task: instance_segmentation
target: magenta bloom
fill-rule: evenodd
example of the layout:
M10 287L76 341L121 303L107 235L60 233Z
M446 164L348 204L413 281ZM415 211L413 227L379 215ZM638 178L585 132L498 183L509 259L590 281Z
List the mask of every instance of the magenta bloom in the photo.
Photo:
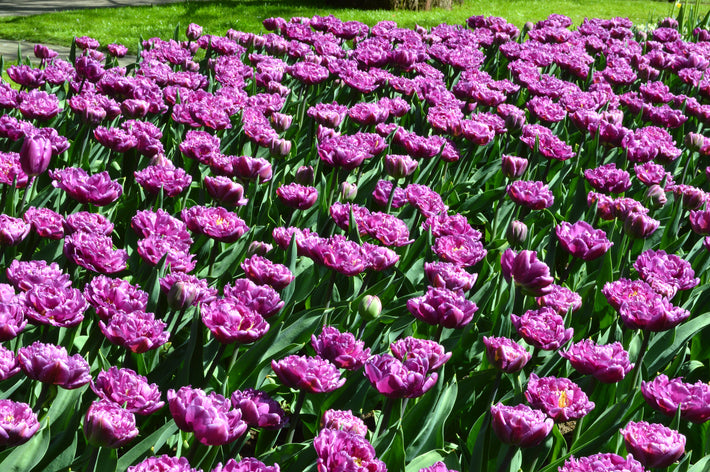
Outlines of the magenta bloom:
M242 413L242 418L249 426L270 429L275 429L282 428L288 425L288 418L278 402L274 400L263 391L251 389L247 389L243 391L237 390L231 394L231 401L234 408L238 408Z
M71 280L68 274L62 271L56 262L49 264L44 260L26 261L13 260L6 272L7 277L10 282L17 290L28 291L34 286L49 283L67 288L71 286Z
M24 240L32 227L20 218L15 218L5 214L0 214L0 246L15 246Z
M595 472L601 470L608 472L645 472L644 466L631 455L625 458L613 453L600 453L591 456L576 458L572 457L565 461L564 465L558 468L558 472Z
M210 196L222 205L229 207L232 206L243 206L248 203L248 199L244 198L244 188L240 183L234 182L231 178L224 176L204 176L204 182L205 188Z
M54 285L50 280L49 283L34 286L25 293L25 315L34 322L40 324L45 324L57 327L69 327L78 325L84 318L84 313L88 307L88 303L79 290L74 288Z
M520 371L528 362L532 356L526 349L511 339L503 337L488 337L484 336L483 341L486 347L486 354L489 362L498 369L504 372L511 373Z
M478 309L476 304L466 299L461 293L452 291L445 288L438 288L429 286L424 296L412 298L407 301L407 309L417 318L431 325L439 325L449 328L461 328L468 324L472 319L474 314Z
M255 458L251 457L244 457L238 462L232 458L227 461L223 466L221 462L211 471L214 472L280 472L280 467L277 463L272 466L267 466L262 462Z
M633 368L634 364L629 362L629 357L628 353L619 342L605 345L599 345L588 338L572 345L565 351L559 351L560 355L569 361L573 368L582 374L591 375L600 382L607 383L616 383L623 379Z
M79 232L94 233L97 235L110 236L114 229L114 224L104 216L98 213L92 213L84 211L80 211L67 215L64 224L64 229L67 235Z
M640 299L646 301L655 299L659 297L646 282L639 280L631 280L622 278L615 281L606 283L602 289L602 293L613 308L618 311L625 302L636 299Z
M502 164L502 172L505 177L510 178L519 178L523 176L527 168L529 163L528 159L521 157L510 155L502 155L501 166Z
M384 462L378 459L374 448L364 437L343 430L323 428L312 442L318 456L317 465L317 471L322 472L355 471L386 472L387 468Z
M624 229L625 233L634 238L638 238L643 239L647 238L657 230L660 224L660 221L654 219L643 213L632 211L624 218Z
M604 231L599 229L595 229L589 224L583 221L579 221L573 224L566 222L560 223L555 229L557 237L563 247L575 257L588 261L596 259L606 253L613 243L609 241Z
M513 325L526 342L540 349L547 350L555 350L568 342L573 337L573 328L569 328L565 329L563 319L554 309L543 307L537 310L528 310L521 317L511 313L511 320Z
M231 298L240 302L248 308L258 313L263 317L267 319L279 312L284 305L284 303L275 289L267 285L259 285L248 279L236 279L233 286L228 284L224 286L224 294L225 298Z
M323 415L321 422L321 427L331 429L341 430L361 436L365 439L368 429L362 419L353 415L351 410L340 410L328 409Z
M189 229L195 233L203 234L218 241L230 243L236 241L250 229L242 219L238 217L236 213L232 213L222 207L214 207L194 206L182 210L181 217Z
M497 436L503 443L510 444L520 447L531 447L539 444L549 435L555 423L542 411L534 409L522 404L515 406L506 406L499 403L490 407L492 427Z
M248 428L247 423L242 420L241 410L234 408L229 400L214 392L207 394L201 389L184 386L177 391L169 389L167 395L170 412L179 428L184 431L193 432L200 443L211 446L228 444L244 434Z
M465 267L473 266L486 257L487 251L479 240L467 235L448 235L436 239L436 241L432 249L436 255L446 262L450 262Z
M688 290L693 288L699 284L699 278L694 277L695 275L690 263L673 254L668 254L662 250L657 251L651 250L647 250L640 254L633 266L644 281L648 283L654 291L666 297L671 298L676 294L678 290Z
M119 183L110 179L108 172L104 171L90 176L84 169L73 167L48 172L53 180L52 185L65 191L72 198L80 203L90 203L97 206L104 206L117 200L123 194L123 189Z
M277 190L277 195L282 203L289 207L304 210L313 206L317 200L318 196L317 190L315 187L305 186L295 183L280 186Z
M111 343L122 346L136 353L142 353L160 346L166 343L170 336L169 332L165 331L166 325L163 321L155 319L154 314L141 311L137 311L129 313L117 313L106 323L99 321L99 327L103 333Z
M10 350L0 345L0 380L5 380L11 377L16 374L20 371L20 367L17 358L14 353Z
M282 290L293 281L294 276L287 267L281 264L274 263L267 259L257 255L253 255L242 262L241 267L244 271L247 278L258 284L268 285L277 290Z
M50 139L41 135L36 134L28 136L24 140L20 152L20 164L24 172L31 177L38 176L47 170L52 156L52 144Z
M443 346L435 341L424 339L418 339L410 336L396 341L390 344L390 349L394 356L401 361L413 360L421 363L427 367L427 371L430 372L439 368L451 358L452 352L446 352Z
M299 389L312 393L320 393L329 392L337 389L344 385L346 379L341 378L338 368L330 362L317 356L313 357L291 355L278 361L272 360L271 364L272 368L283 384L290 388Z
M222 344L238 343L248 344L259 339L269 330L269 325L260 314L248 308L237 300L229 298L225 299L217 299L202 306L201 311L202 320L205 325Z
M365 375L373 386L382 394L390 398L415 398L421 396L434 386L438 378L437 372L428 375L428 365L422 361L410 360L403 362L387 354L372 356L365 364Z
M46 344L36 341L32 345L19 348L17 358L21 368L29 378L46 383L54 384L66 389L75 389L87 384L91 379L89 364L79 353L70 357L64 347L50 344Z
M324 326L319 336L311 335L311 343L317 355L332 362L338 368L349 370L356 370L362 367L369 357L370 353L370 348L364 348L364 341L356 340L354 335L348 332L342 333L335 327L328 326Z
M634 297L622 303L618 311L621 319L626 327L632 329L639 329L656 332L671 329L679 324L690 316L690 311L674 306L667 298L654 294L655 295L646 299L639 297Z
M160 456L152 456L145 459L136 465L128 467L127 472L202 472L190 467L188 460L184 457L171 457L167 455Z
M533 372L530 376L525 394L526 398L533 408L542 410L557 423L579 419L586 415L595 407L594 403L589 401L587 395L573 382L566 378L548 377L540 378Z
M595 190L606 193L622 193L629 189L631 185L629 173L621 169L617 169L616 164L612 163L592 169L585 170L584 174L586 179Z
M689 214L689 219L692 230L698 234L703 235L710 235L710 210L691 210Z
M441 262L433 262L431 263L425 262L425 274L430 284L435 287L442 288L446 288L453 291L461 291L465 292L471 289L477 280L478 275L469 273L463 268L453 263Z
M88 443L97 447L119 448L138 436L139 432L136 426L136 420L134 414L114 403L106 400L94 401L87 411L84 418L83 430Z
M511 249L507 249L501 256L501 266L504 276L508 281L512 280L525 294L533 296L542 296L551 292L554 279L550 275L550 268L543 262L538 260L536 251L524 250L517 254Z
M553 195L547 185L539 181L515 181L506 187L506 191L509 196L516 204L524 206L532 210L540 210L550 207L554 201Z
M546 306L554 309L559 314L563 316L570 312L577 311L582 305L582 297L578 294L565 287L554 284L551 284L552 290L548 294L535 298L539 306Z
M37 416L28 404L7 399L0 399L0 446L6 447L10 447L22 444L28 441L40 428Z
M161 291L167 295L168 303L175 309L183 309L190 305L194 306L213 301L217 296L218 290L208 286L207 280L197 278L196 276L182 272L171 272L160 279L159 283L161 288ZM181 286L176 287L177 283Z
M93 278L84 288L84 295L89 303L93 306L97 314L102 320L107 321L117 312L129 313L135 311L144 311L147 309L148 293L124 280L100 275Z
M101 371L91 383L91 389L102 399L123 407L129 412L141 415L148 415L158 410L164 406L157 384L148 384L146 377L140 375L130 369L112 366L108 371Z
M64 217L48 208L29 207L23 216L24 221L31 225L32 228L40 237L57 240L64 237Z
M126 264L128 259L128 255L126 251L122 249L114 250L111 237L80 231L65 237L63 250L66 257L76 264L94 272L105 274L113 274L126 269Z
M686 437L677 431L660 424L643 422L630 422L619 432L623 435L627 451L647 468L665 468L678 460L685 453Z
M691 384L683 382L681 378L669 379L664 373L649 382L642 381L642 394L647 403L655 409L668 416L674 417L679 407L682 419L696 423L702 423L710 419L710 385L701 381Z
M192 181L192 177L181 168L175 168L172 164L168 166L156 165L149 166L140 171L134 172L136 182L147 192L151 194L159 194L161 188L168 197L173 197L181 193L189 187Z

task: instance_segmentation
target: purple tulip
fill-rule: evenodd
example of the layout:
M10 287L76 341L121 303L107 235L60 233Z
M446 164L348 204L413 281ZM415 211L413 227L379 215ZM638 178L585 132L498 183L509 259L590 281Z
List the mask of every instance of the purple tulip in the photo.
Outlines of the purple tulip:
M426 218L444 213L445 213L448 207L444 203L442 197L428 186L419 184L410 184L405 189L405 195L408 202L416 208Z
M83 430L88 443L97 447L119 448L125 445L133 439L138 436L139 432L136 426L136 420L134 414L114 403L106 400L100 400L92 403L86 413L84 419Z
M511 314L511 320L513 325L524 340L530 344L540 349L547 350L555 350L567 343L573 337L573 328L569 328L565 329L563 318L553 309L547 307L543 307L536 310L528 310L521 316Z
M266 159L260 158L252 158L248 156L237 156L233 162L235 176L243 180L254 180L263 183L270 181L273 175L273 170L271 164Z
M692 230L696 233L700 235L710 235L710 210L701 210L693 211L691 210L689 214L689 219Z
M238 217L236 213L229 212L224 207L214 207L194 206L182 210L181 217L189 229L195 233L199 234L203 234L218 241L230 243L236 241L250 229L242 219Z
M542 411L533 409L527 406L522 404L515 406L506 406L499 403L490 407L492 427L498 439L504 443L514 445L520 447L530 447L538 445L548 436L554 426L554 422Z
M110 236L114 229L114 224L104 216L98 213L92 213L84 211L80 211L67 215L64 225L65 234L70 235L77 232L93 233L97 235Z
M319 103L309 108L307 111L308 116L314 119L318 123L331 128L337 128L346 116L348 110L347 106L337 104L334 102L331 104Z
M145 459L136 465L128 467L127 472L202 472L198 470L191 467L188 461L185 457L173 457L166 455L160 456L152 456Z
M615 383L621 381L632 369L634 364L629 362L629 357L628 353L619 342L605 345L599 345L588 338L572 345L565 351L559 351L560 355L569 361L573 368L582 374L587 375L591 375L597 380L604 383Z
M186 190L190 185L192 181L192 177L181 168L176 168L171 164L168 166L152 165L134 173L136 182L147 192L154 195L159 194L161 190L169 197L174 197Z
M104 171L90 176L84 169L73 167L48 172L53 180L52 185L63 190L72 198L80 203L90 203L97 206L104 206L117 200L123 194L123 189L119 183L110 179L108 172Z
M6 270L6 274L9 281L17 290L28 291L34 286L44 284L50 282L55 285L67 288L71 286L71 280L69 275L62 271L58 264L55 261L50 264L43 260L29 261L24 261L14 260Z
M555 284L551 284L552 290L548 294L535 298L538 305L542 307L545 306L554 309L559 315L563 316L570 312L574 312L581 308L582 304L582 298L578 293L574 292L567 288Z
M644 281L648 283L654 291L670 299L676 294L678 290L688 290L693 288L699 284L699 278L694 277L695 275L690 263L673 254L667 254L664 250L655 251L650 249L640 254L634 264L634 267Z
M619 431L623 435L627 451L647 468L666 468L679 459L685 453L686 437L677 431L666 427L661 424L642 422L630 422Z
M6 447L10 447L22 444L28 441L40 428L37 416L28 404L7 399L0 399L0 446Z
M77 354L70 357L64 347L50 344L46 344L36 341L32 345L19 348L17 358L21 368L29 378L46 383L54 384L66 389L75 389L87 384L91 379L89 364L81 355Z
M251 389L247 389L243 391L237 390L231 394L231 402L234 407L242 411L242 418L249 426L270 429L277 429L286 427L289 422L288 418L278 402L274 400L263 391Z
M202 320L205 325L212 333L218 341L224 344L236 343L245 344L253 342L261 338L269 330L269 324L257 313L236 300L229 298L224 299L216 299L202 306L201 311Z
M45 172L49 166L52 155L52 150L51 141L46 137L39 135L33 135L25 138L20 151L20 164L22 169L28 176L32 177L37 176Z
M9 186L15 186L15 188L25 188L30 180L21 168L19 161L19 154L11 152L0 152L0 179L0 183ZM0 119L0 136L2 136L2 123ZM8 115L3 115L7 117Z
M525 294L538 297L548 294L552 291L552 284L554 280L550 275L550 268L543 262L538 260L536 251L527 250L523 250L516 254L512 249L508 249L501 255L501 266L504 277L509 281L512 280Z
M464 268L452 263L444 262L433 262L431 263L425 262L425 274L430 284L435 287L442 288L446 288L453 291L461 291L465 292L471 289L477 280L478 275L467 272Z
M229 459L223 466L221 462L211 471L214 472L280 472L280 467L277 463L272 466L268 466L254 457L244 457L238 462L234 459Z
M505 235L507 240L511 246L520 246L527 240L528 232L528 227L523 222L516 220L512 220L506 230L506 234Z
M385 169L386 173L396 179L401 179L410 175L415 171L418 166L418 162L409 156L407 155L401 155L391 154L385 156L384 161Z
M202 37L203 28L199 25L194 23L190 23L187 27L186 34L187 38L192 41L193 41L197 40L201 35Z
M589 224L583 221L579 221L573 224L566 222L561 222L555 229L557 237L563 247L575 257L579 258L585 261L591 261L601 256L606 253L613 243L608 240L604 231L599 229L595 229Z
M480 241L470 236L464 235L447 235L437 239L432 249L435 254L446 262L454 263L464 267L469 267L474 265L486 257L487 252Z
M129 313L135 311L147 309L148 293L124 280L112 278L102 275L93 278L84 288L84 295L89 303L92 305L100 319L107 321L117 312Z
M51 282L41 285L36 285L25 293L25 315L32 321L38 324L49 325L57 327L70 327L78 325L84 318L84 313L88 307L88 303L79 290L55 285Z
M364 438L356 434L340 430L323 428L312 442L318 456L317 465L318 472L333 472L349 470L356 471L361 470L371 472L386 472L387 469L385 463L378 459L374 447Z
M438 461L428 467L421 468L418 472L457 472L459 471L453 469L449 469L444 462Z
M533 210L540 210L550 207L554 201L554 197L546 184L539 181L515 181L506 187L506 191L511 200L517 204Z
M32 229L41 237L56 240L64 238L64 217L48 208L29 207L23 216L24 221L31 225Z
M141 415L149 415L163 407L164 403L161 399L161 394L157 384L148 384L147 378L138 374L130 369L111 366L108 371L101 371L91 383L91 389L102 399L123 407L129 412Z
M558 468L558 472L596 472L600 470L607 472L645 472L644 466L631 455L625 458L613 453L599 453L591 456L576 458L572 457L565 461L564 465Z
M168 304L174 309L181 310L186 308L191 305L196 306L201 304L210 302L216 298L218 293L217 289L210 287L205 279L200 279L193 275L182 272L171 272L160 279L159 283L162 292L167 294Z
M80 231L65 237L63 250L66 257L73 262L78 265L94 272L105 274L112 274L123 271L126 267L128 256L127 252L122 249L114 250L111 237L105 236Z
M594 403L589 401L587 395L581 390L577 384L566 378L548 377L540 378L533 372L530 376L525 394L526 398L533 408L542 410L557 423L579 419L586 415L595 407Z
M316 203L318 197L318 193L315 187L309 187L294 183L280 186L277 190L277 195L283 204L289 207L304 210L310 208Z
M137 251L141 258L153 266L157 266L163 257L166 256L165 263L165 267L171 271L184 272L191 272L196 266L195 256L189 253L189 246L176 238L156 234L143 239L139 240L137 244Z
M329 361L318 357L309 357L303 356L291 355L278 361L272 360L271 364L272 368L282 383L291 388L303 390L312 393L320 393L329 392L337 389L343 386L346 379L340 377L340 373L337 367Z
M654 292L654 296L645 299L642 297L632 297L622 303L618 310L620 318L626 327L632 329L639 329L656 332L671 329L679 324L690 316L690 312L680 307L672 305L670 301Z
M502 171L504 176L511 179L515 178L519 178L523 176L527 168L529 163L528 159L511 155L507 155L503 154L502 157Z
M452 352L446 352L443 346L433 340L419 339L412 337L408 337L398 340L390 344L390 349L395 358L403 362L410 360L421 363L426 366L428 372L436 370L449 360L452 356Z
M227 284L224 288L224 294L225 298L230 298L239 302L248 308L258 313L263 317L267 319L279 312L284 305L277 291L267 285L258 285L248 279L236 279L233 286Z
M342 333L335 328L330 326L324 326L319 336L311 335L311 343L317 355L331 362L338 368L349 370L356 370L362 367L369 357L370 353L370 348L364 348L364 341L356 340L353 334L348 332Z
M472 319L474 314L478 309L475 303L468 300L460 293L449 290L445 288L439 288L429 286L424 296L412 298L407 301L407 308L413 316L431 325L438 325L449 328L461 328L468 324Z
M488 337L484 336L483 341L486 347L486 355L488 360L493 366L502 371L508 373L518 372L528 363L532 356L525 348L521 346L511 339L503 337Z
M117 58L121 58L125 56L128 52L128 48L124 45L116 43L111 43L107 45L107 49L110 55Z
M5 214L0 214L0 246L15 246L25 239L29 233L31 226L20 218L15 218Z
M234 206L243 206L248 203L248 199L244 198L244 189L242 185L225 176L204 176L204 182L205 188L210 196L222 205L229 207Z
M693 384L684 383L681 378L669 379L666 375L662 374L649 382L642 381L641 391L644 398L648 404L665 415L673 417L680 407L680 418L695 423L702 423L710 419L710 386L706 383L699 381Z
M10 350L0 345L0 380L5 380L11 377L16 374L20 371L19 363L15 354Z
M355 434L365 438L367 435L368 429L362 419L353 415L351 410L338 410L330 409L325 411L321 420L321 427L331 429L340 430Z
M622 193L629 189L631 185L629 173L621 169L617 169L616 164L612 163L592 169L585 170L584 174L587 181L595 190L606 193Z
M483 238L481 232L472 227L467 218L463 215L459 213L451 214L444 213L436 215L430 216L422 223L421 228L424 230L429 229L435 238L440 238L446 236L463 235L479 241Z
M624 230L626 234L633 238L645 239L655 232L660 225L660 221L654 219L643 213L635 212L630 212L624 220Z
M118 312L106 323L99 321L99 326L102 332L111 343L124 347L135 353L143 353L149 350L158 348L169 340L170 333L165 331L166 325L163 321L156 320L154 314L141 311L135 311L130 313L126 313Z
M281 290L288 286L293 281L294 276L287 267L281 264L274 263L258 255L255 255L242 261L241 267L244 271L247 278L258 284L270 285L277 290Z
M438 373L432 373L427 376L428 366L425 362L413 360L403 362L388 354L372 356L365 364L365 375L373 386L382 394L389 398L415 398L421 396L434 386L438 378Z
M171 389L167 391L167 395L170 412L179 428L187 432L193 432L200 443L211 446L228 444L244 434L248 428L247 423L242 420L241 410L232 408L231 402L220 395L213 392L206 394L203 390L185 386L176 391Z

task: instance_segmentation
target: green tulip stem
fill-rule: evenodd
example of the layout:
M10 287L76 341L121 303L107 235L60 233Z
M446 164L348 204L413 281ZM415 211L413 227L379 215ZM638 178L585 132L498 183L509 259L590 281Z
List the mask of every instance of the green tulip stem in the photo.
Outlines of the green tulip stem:
M510 463L517 450L517 447L510 445L506 445L507 451L505 456L500 466L497 470L500 472L508 472L510 467Z
M299 414L305 399L306 390L300 389L297 399L296 404L292 413L293 420L290 427L287 438L286 444L292 443L295 431L300 421L298 420L300 419Z
M389 214L391 210L394 197L396 188L399 181L400 180L395 178L394 180L392 189L389 195L386 209L386 213Z
M639 353L636 362L634 369L633 376L633 382L632 386L634 389L638 387L641 380L642 374L642 367L643 359L648 347L650 340L650 332L643 331L642 329L641 334L643 338Z
M377 425L375 433L373 437L373 444L379 436L383 433L383 430L387 428L393 407L393 398L387 398L384 405L380 419L379 423Z
M210 379L221 359L224 353L227 344L220 343L217 353L214 358L205 376L205 381L209 382Z
M25 212L25 203L31 201L32 197L32 193L34 188L34 182L36 178L32 177L29 182L24 191L19 208L19 212L18 215L22 216Z
M227 393L229 386L229 376L236 363L236 361L239 356L240 350L240 345L236 344L228 366L226 379L223 385L223 396L227 397Z
M91 455L88 462L87 472L91 472L95 471L97 465L97 461L99 454L101 448L99 447L92 446L92 450Z

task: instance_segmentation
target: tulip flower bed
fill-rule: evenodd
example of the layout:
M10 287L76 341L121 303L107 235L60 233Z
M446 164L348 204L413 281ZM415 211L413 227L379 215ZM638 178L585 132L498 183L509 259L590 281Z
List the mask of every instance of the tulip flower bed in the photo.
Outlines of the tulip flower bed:
M94 38L78 37L69 62L39 44L34 51L39 63L7 67L11 83L0 83L0 247L0 470L181 471L479 471L706 470L710 465L710 422L708 279L710 142L701 132L710 119L710 33L707 19L692 26L667 17L650 31L639 31L627 19L587 20L574 29L566 16L554 15L521 31L499 17L470 17L465 25L404 29L389 21L371 27L330 17L267 19L263 36L231 30L225 36L209 35L191 23L184 38L146 40L138 63L118 67L126 47L112 43L103 54Z

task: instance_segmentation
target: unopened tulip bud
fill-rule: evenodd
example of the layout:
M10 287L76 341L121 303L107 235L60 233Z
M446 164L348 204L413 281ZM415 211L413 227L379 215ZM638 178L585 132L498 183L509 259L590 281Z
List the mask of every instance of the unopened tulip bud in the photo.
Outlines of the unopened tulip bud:
M272 140L269 145L269 149L271 154L275 156L286 157L290 152L292 144L291 141L284 139L278 138Z
M300 166L296 172L295 181L299 184L306 186L311 186L314 181L314 170L312 166Z
M688 149L692 151L698 151L703 147L705 142L705 138L702 134L691 132L685 136L684 142Z
M193 284L187 284L181 281L177 281L173 285L168 293L167 299L170 307L175 310L182 310L187 308L192 305L198 294L197 291L197 287Z
M187 28L186 32L186 36L188 39L193 41L196 40L202 35L203 29L201 26L194 23L190 23Z
M20 164L22 169L28 176L33 177L41 174L47 170L52 156L52 150L51 141L45 137L36 135L27 137L24 141L20 151Z
M263 256L273 249L273 247L271 244L260 241L253 241L249 246L247 250L247 257L252 257L250 256L256 255Z
M355 200L357 196L357 187L354 183L344 182L341 185L341 196L343 201L351 202Z
M417 161L407 155L396 155L394 154L385 156L385 170L388 174L396 179L400 179L410 175L415 171L418 165Z
M655 209L658 209L664 206L667 201L664 189L660 185L654 184L647 189L646 195L646 199L650 202L650 206Z
M516 220L511 222L506 231L506 238L511 246L518 246L522 244L526 241L528 233L528 228L523 222Z
M368 320L372 320L377 319L380 315L382 311L382 303L379 297L372 295L366 295L362 300L358 308L358 312L364 319Z
M518 178L522 176L525 172L528 166L528 160L524 158L510 155L502 155L502 171L504 175L508 178Z
M282 132L288 129L291 125L293 120L293 116L286 114L276 112L271 115L271 121L275 130L279 132Z

